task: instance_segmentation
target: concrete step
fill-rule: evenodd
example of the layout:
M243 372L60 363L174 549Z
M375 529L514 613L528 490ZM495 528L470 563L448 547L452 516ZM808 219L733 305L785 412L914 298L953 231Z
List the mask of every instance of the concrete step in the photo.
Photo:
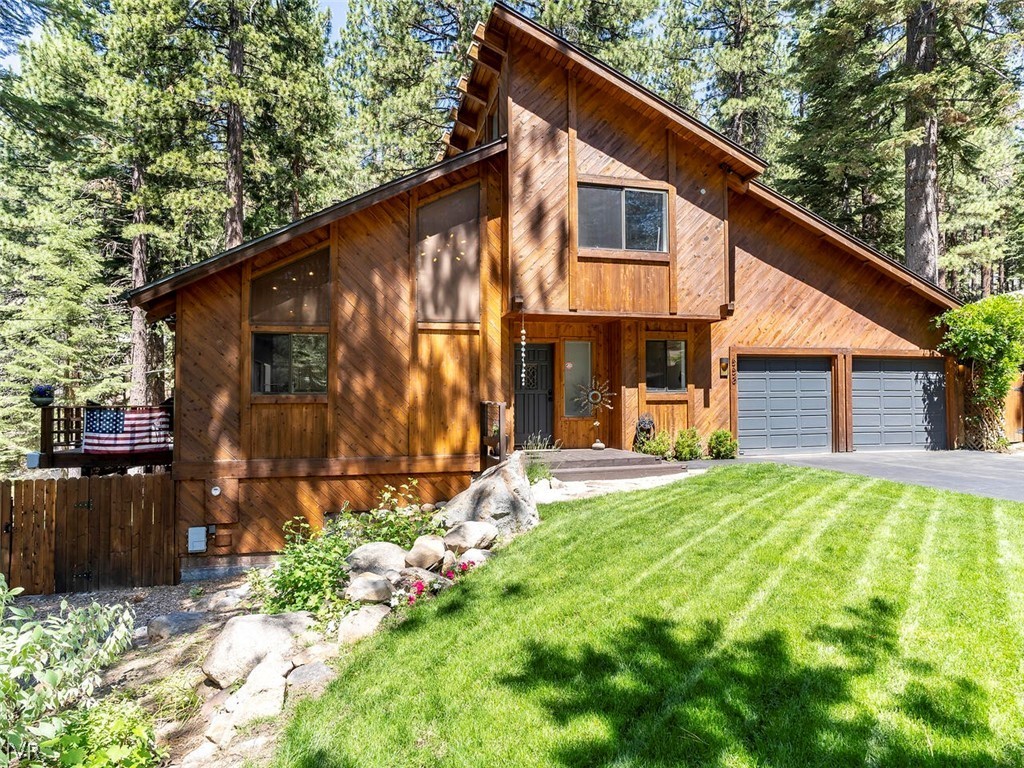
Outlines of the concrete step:
M634 479L677 474L684 475L687 469L686 464L661 462L653 466L638 465L610 465L594 467L561 468L552 468L552 473L555 478L564 482L603 480Z
M660 459L648 455L612 449L597 451L590 449L564 449L560 450L528 453L529 459L545 462L553 471L561 469L574 469L610 467L656 467L664 464Z

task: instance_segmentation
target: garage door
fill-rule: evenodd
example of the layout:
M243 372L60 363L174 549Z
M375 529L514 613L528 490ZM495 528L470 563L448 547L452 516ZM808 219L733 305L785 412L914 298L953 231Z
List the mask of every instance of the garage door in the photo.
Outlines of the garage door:
M831 364L828 358L804 357L752 357L740 356L737 363L737 421L740 450L744 454L765 453L793 453L828 452L832 450L832 429Z
M892 359L855 357L853 361L852 392L854 449L942 449L946 448L945 364L943 359L918 359L910 358Z

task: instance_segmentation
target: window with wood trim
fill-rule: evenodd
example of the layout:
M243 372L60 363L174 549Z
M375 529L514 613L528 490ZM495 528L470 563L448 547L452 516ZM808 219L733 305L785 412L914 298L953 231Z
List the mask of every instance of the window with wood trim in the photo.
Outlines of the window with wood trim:
M252 390L254 394L304 394L325 393L327 389L327 377L328 337L326 333L253 333L253 343Z
M479 216L480 184L473 184L424 204L417 209L416 222L417 289L417 319L421 322L478 322L480 318L480 257Z
M682 340L647 340L645 347L646 371L646 387L649 392L665 392L680 393L686 391L686 342Z
M580 248L591 248L656 252L668 251L667 226L667 192L659 189L644 189L593 184L578 184L578 244Z
M564 413L566 417L573 418L590 416L590 407L577 401L583 391L590 386L592 374L592 343L588 341L565 341L564 346L564 372L563 379Z
M259 325L308 325L327 324L329 319L330 282L329 251L325 249L286 264L280 268L254 278L251 283L250 306L250 322Z

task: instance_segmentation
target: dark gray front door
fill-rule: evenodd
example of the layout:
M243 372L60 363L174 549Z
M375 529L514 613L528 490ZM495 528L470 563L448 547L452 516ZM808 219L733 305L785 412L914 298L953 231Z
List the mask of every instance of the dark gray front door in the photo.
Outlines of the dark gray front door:
M867 358L855 357L853 361L852 386L853 428L854 448L863 450L882 449L943 449L947 448L945 393L945 363L943 359L886 358Z
M770 454L828 452L832 450L832 435L831 364L829 358L807 357L757 357L739 356L737 364L737 414L739 447L742 454Z
M514 407L515 433L514 438L516 445L524 445L529 441L542 441L546 443L551 441L553 432L554 349L552 344L527 344L525 363L525 377L520 345L516 344L514 349L515 359L515 394Z

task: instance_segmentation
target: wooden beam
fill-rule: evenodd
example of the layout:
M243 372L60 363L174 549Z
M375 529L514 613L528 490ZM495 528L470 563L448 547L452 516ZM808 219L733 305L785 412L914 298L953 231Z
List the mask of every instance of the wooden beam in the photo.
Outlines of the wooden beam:
M577 139L577 86L575 74L570 70L567 75L568 189L567 229L568 291L568 306L570 310L577 310L577 297L580 293L577 274L578 250L578 224Z
M366 475L449 473L473 472L479 470L479 454L468 455L372 457L355 457L319 459L257 459L245 461L180 462L175 464L172 471L176 480L201 480L223 478L254 479L280 477L348 477Z
M497 63L486 61L485 58L484 50L479 42L474 41L469 47L468 54L469 58L479 67L492 75L496 79L500 77L501 69L500 55Z
M457 90L463 95L463 99L475 102L479 107L486 108L487 104L486 96L481 96L473 91L471 82L467 76L463 76L459 81L457 85Z
M500 56L504 57L507 49L507 41L503 39L491 29L490 31L484 23L478 22L474 29L473 36L473 40L490 49Z

